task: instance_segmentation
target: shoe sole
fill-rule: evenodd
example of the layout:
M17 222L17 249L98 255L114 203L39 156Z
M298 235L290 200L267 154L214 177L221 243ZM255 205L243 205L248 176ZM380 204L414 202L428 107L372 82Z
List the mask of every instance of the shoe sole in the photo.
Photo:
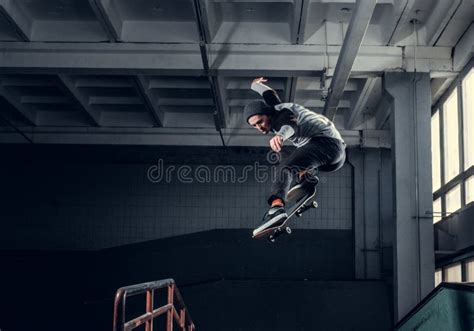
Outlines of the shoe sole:
M254 237L260 233L272 227L272 226L283 218L288 217L286 214L286 213L279 215L267 222L262 225L253 231L253 235Z

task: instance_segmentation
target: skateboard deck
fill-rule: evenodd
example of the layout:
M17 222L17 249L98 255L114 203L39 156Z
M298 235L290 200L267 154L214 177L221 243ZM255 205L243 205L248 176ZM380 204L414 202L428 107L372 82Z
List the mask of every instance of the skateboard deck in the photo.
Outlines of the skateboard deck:
M291 228L287 224L290 219L295 215L300 216L306 211L311 208L317 208L318 206L317 202L314 200L316 193L316 186L311 191L303 196L300 200L296 202L289 208L287 212L288 216L286 220L280 225L271 227L253 235L252 238L260 238L268 234L268 240L273 243L277 237L282 234L291 234Z

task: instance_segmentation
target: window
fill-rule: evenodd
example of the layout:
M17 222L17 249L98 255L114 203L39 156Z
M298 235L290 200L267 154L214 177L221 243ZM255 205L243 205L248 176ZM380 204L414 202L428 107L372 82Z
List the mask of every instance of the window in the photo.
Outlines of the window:
M460 74L441 98L433 107L431 121L431 134L433 205L433 223L439 222L444 217L462 208L467 204L474 202L474 180L472 174L474 162L474 75L473 60Z
M449 182L452 179L459 174L459 142L458 119L458 107L457 88L451 94L445 103L443 108L444 128L444 159L445 179L445 183Z
M431 135L432 149L432 177L433 175L432 181L433 189L434 191L438 190L441 186L441 180L440 157L440 145L439 122L439 111L436 111L431 120Z
M439 269L435 271L435 287L439 285L442 281L442 271L443 270Z
M474 201L474 176L472 176L468 178L465 183L466 204L467 204Z
M449 191L446 195L446 213L452 213L460 209L461 205L461 196L460 185L459 185Z
M466 282L474 282L474 259L469 259L471 260L467 260L465 265L466 273Z
M446 267L444 271L445 279L446 282L462 282L462 280L461 263L456 263L456 264Z
M474 143L474 130L473 126L474 120L474 69L471 69L469 73L463 80L462 88L463 94L463 116L464 150L464 170L467 170L469 167L474 165L474 148L472 147Z

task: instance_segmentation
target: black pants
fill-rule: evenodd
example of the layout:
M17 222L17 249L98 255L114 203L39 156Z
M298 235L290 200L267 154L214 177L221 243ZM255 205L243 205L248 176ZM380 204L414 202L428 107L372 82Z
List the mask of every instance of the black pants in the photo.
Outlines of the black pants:
M334 138L320 137L314 137L307 144L294 150L290 153L284 152L281 153L281 161L277 169L275 179L272 184L271 191L268 201L270 205L274 199L278 198L285 200L287 193L294 178L297 178L298 173L307 170L311 171L318 170L328 172L336 171L342 167L345 161L346 156L345 149L345 144L339 140Z

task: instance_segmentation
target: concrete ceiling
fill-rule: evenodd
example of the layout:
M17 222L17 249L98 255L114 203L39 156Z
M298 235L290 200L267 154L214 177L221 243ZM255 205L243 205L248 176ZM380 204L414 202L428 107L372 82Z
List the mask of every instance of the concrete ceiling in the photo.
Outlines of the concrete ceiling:
M210 145L223 144L217 129L221 129L225 144L256 146L267 143L268 138L260 136L242 122L241 113L246 103L260 97L249 89L253 77L265 76L285 101L297 102L316 112L325 112L326 97L335 107L335 122L350 144L360 144L359 130L365 130L366 146L386 146L388 141L386 103L383 98L381 76L384 71L414 71L415 35L418 39L416 70L431 73L434 102L473 55L473 2L466 0L380 0L368 10L352 0L120 0L0 0L0 114L4 120L0 129L0 143L27 142L11 126L15 126L36 143ZM328 91L330 86L340 91ZM344 39L349 32L353 38ZM416 27L410 22L417 19Z

